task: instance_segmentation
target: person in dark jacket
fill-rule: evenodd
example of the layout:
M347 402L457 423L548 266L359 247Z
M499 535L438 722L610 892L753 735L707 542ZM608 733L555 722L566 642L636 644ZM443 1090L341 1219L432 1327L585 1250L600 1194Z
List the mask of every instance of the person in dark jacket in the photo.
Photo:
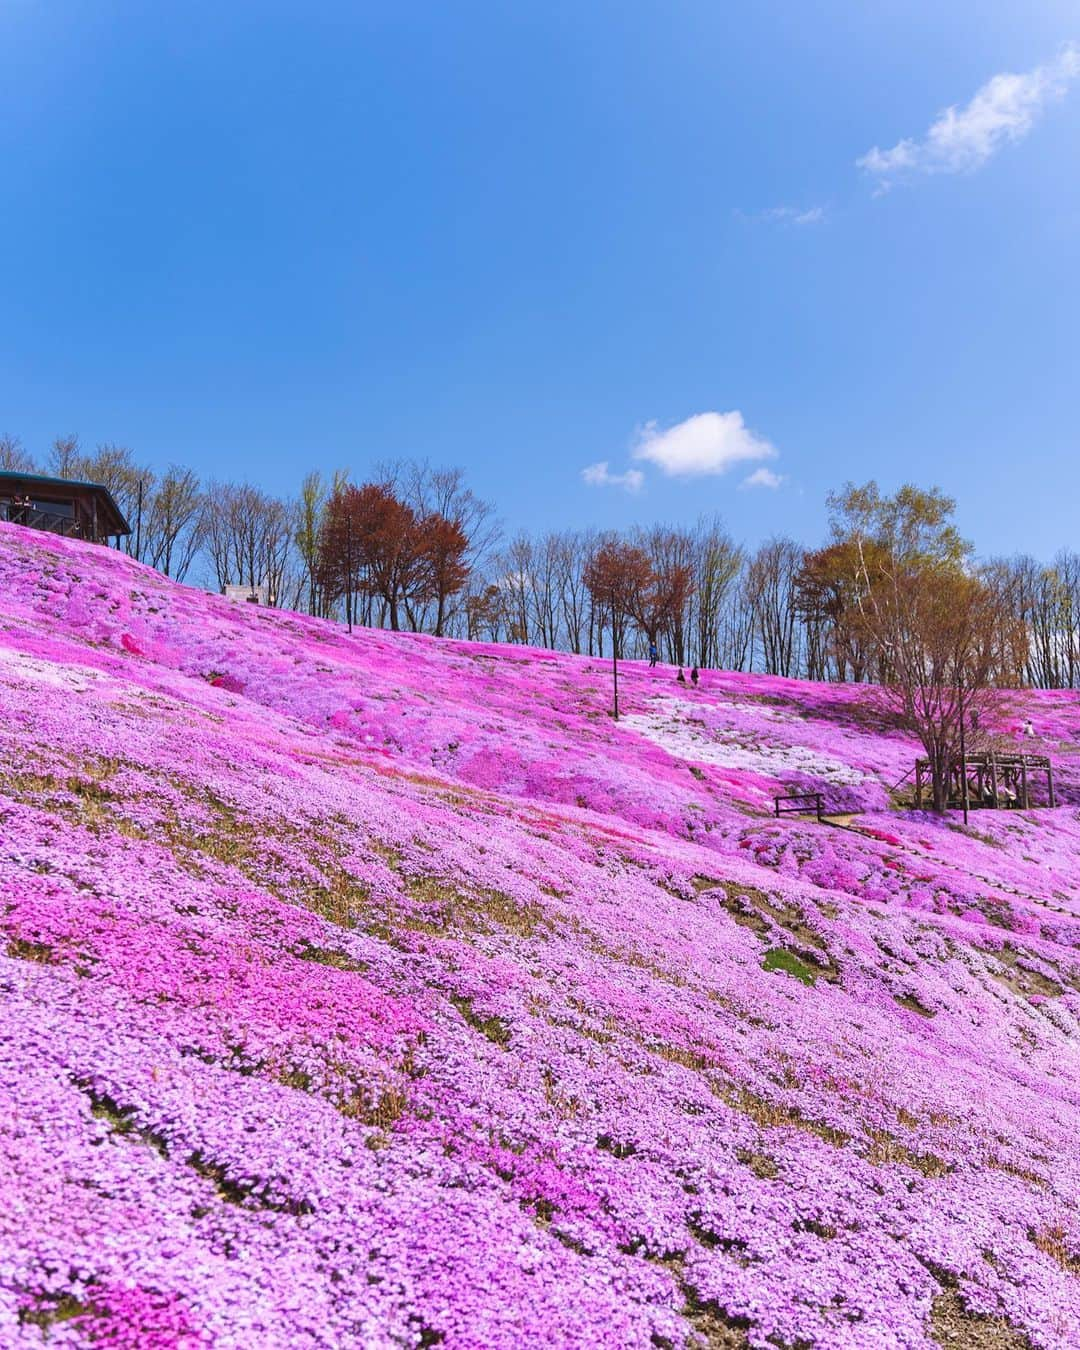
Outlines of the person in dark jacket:
M699 682L699 673L698 669L695 665L691 671L690 679L692 684L696 688Z
M686 679L683 671L680 665L677 677L677 682L685 685Z

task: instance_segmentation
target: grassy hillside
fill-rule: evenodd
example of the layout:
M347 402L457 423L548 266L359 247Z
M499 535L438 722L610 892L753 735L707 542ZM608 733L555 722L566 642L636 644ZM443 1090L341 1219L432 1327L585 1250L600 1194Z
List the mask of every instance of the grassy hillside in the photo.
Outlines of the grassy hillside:
M0 1131L0 1343L6 1346L464 1347L1049 1348L1080 1345L1080 814L1080 701L1075 694L1016 695L993 731L1007 745L1029 714L1059 773L1058 810L975 814L971 829L891 806L889 791L916 754L865 690L707 672L701 690L677 688L669 669L626 668L624 721L607 717L609 672L589 659L364 631L243 607L174 585L117 554L2 526L0 533ZM771 797L782 789L823 788L850 828L771 817Z

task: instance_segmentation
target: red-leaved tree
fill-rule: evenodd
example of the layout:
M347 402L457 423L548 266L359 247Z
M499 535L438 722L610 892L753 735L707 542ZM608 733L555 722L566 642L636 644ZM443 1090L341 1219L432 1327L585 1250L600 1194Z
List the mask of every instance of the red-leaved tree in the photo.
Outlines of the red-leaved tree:
M361 596L366 602L368 620L372 601L381 605L393 631L401 629L403 617L415 631L424 606L436 606L436 633L442 633L448 599L463 589L469 573L464 559L470 544L461 526L436 512L421 517L386 484L341 487L327 502L318 548L318 581L324 595L331 601L345 600L347 612L352 616L354 597Z
M642 549L618 540L608 540L596 550L585 566L585 582L595 608L610 622L612 642L614 698L614 718L619 716L618 689L618 663L626 630L630 622L642 614L647 602L645 598L655 584L655 576L649 559Z

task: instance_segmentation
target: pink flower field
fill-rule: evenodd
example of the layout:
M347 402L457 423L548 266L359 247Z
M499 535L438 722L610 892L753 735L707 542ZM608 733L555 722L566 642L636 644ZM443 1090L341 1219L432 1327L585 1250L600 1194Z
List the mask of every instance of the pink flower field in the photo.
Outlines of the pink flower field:
M609 718L610 670L599 660L366 631L232 603L174 584L118 553L0 525L0 1145L0 1346L175 1347L530 1347L1053 1350L1080 1344L1080 698L1073 693L1011 695L993 731L1008 743L1028 715L1057 772L1058 809L974 813L971 826L904 809L892 791L917 754L870 690L705 671L702 689L676 687L671 669L624 668L625 719ZM844 828L771 813L774 794L821 789Z

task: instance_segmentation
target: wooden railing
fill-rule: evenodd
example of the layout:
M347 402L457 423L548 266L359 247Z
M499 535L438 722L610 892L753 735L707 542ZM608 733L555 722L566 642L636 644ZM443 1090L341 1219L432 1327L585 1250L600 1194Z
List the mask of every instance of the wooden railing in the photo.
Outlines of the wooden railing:
M4 502L0 507L0 518L9 522L70 537L77 537L81 534L77 521L69 516Z
M824 804L823 794L815 791L810 793L794 794L774 797L774 814L777 818L783 814L808 814L812 810L818 821L822 820Z

